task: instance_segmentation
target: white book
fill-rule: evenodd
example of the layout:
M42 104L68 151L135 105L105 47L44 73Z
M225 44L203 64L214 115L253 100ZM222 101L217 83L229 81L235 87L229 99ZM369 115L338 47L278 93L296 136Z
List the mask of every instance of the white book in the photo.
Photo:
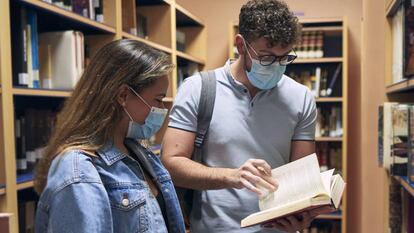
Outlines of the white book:
M68 90L72 90L76 84L79 78L80 72L80 62L83 58L79 59L78 56L82 56L83 52L81 54L77 44L81 43L78 39L78 43L77 41L76 31L64 31L62 32L53 32L41 33L39 36L39 44L42 46L50 46L50 55L51 83L51 88L54 89Z
M316 154L312 154L272 170L272 177L278 181L279 186L277 190L262 197L259 201L260 212L253 213L245 218L241 221L241 227L247 227L263 223L293 214L302 212L311 209L323 206L331 206L338 208L346 185L341 176L337 174L334 176L334 169L320 173L319 163Z

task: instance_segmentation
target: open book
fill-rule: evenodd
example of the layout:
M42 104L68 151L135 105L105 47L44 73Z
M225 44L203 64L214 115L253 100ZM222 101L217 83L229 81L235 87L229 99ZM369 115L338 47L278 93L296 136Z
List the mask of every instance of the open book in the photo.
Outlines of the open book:
M276 191L263 196L259 201L260 212L253 213L241 221L241 227L246 227L267 222L271 220L301 212L305 210L320 207L326 205L331 205L338 209L345 186L345 184L340 174L333 175L334 169L321 173L316 154L312 154L272 170L272 177L278 181L279 186Z

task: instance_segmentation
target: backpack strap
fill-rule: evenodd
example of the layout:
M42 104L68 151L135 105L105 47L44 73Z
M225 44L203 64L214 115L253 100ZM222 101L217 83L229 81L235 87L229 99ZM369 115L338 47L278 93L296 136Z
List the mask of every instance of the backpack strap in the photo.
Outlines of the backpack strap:
M216 94L216 79L214 71L201 71L200 74L202 82L197 118L197 131L194 145L195 145L193 156L193 161L201 162L201 150L211 122L215 102Z

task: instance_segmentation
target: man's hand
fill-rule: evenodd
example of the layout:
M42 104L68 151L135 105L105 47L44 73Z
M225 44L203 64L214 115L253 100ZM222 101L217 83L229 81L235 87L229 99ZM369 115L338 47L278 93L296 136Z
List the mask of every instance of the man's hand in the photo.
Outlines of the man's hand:
M271 168L269 164L265 161L260 159L248 159L239 169L235 169L231 172L229 181L231 187L239 189L246 188L251 191L255 192L257 195L261 196L265 194L258 187L262 187L267 189L272 192L277 190L278 184L272 177L271 174Z
M288 232L292 232L293 233L310 227L311 222L313 221L316 216L323 214L327 214L333 212L335 209L331 207L327 206L323 206L323 207L316 208L308 211L305 211L301 213L294 216L293 215L263 224L262 227L267 228L275 228L282 231Z

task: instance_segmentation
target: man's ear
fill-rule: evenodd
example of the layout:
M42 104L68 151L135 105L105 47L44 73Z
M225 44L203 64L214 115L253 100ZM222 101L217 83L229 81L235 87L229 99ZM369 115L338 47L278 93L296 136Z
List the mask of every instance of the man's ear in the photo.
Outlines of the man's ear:
M116 99L119 104L124 107L126 106L126 101L129 94L129 89L127 85L123 84L119 89L117 94Z
M242 36L243 35L237 34L235 38L235 44L237 48L239 55L242 56L246 54L246 49L245 42Z

